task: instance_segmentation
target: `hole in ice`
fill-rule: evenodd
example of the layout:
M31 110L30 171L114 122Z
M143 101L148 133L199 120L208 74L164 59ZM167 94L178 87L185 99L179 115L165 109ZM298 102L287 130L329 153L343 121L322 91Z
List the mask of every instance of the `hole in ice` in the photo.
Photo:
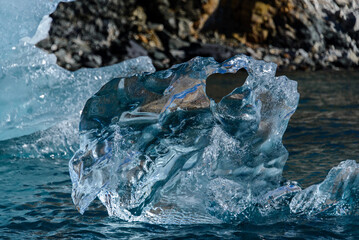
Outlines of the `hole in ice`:
M241 87L244 83L248 76L248 72L244 69L240 69L235 73L223 73L225 74L217 73L213 74L207 77L206 84L206 93L209 98L211 98L217 103L225 96L232 92L235 88Z

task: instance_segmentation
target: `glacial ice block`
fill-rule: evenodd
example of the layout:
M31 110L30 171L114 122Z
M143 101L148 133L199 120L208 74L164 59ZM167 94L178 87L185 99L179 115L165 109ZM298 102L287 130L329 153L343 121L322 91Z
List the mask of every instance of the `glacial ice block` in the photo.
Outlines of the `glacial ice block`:
M84 69L74 72L70 72L56 65L56 61L55 57L44 52L31 45L26 44L15 49L13 58L8 59L6 63L2 64L2 71L0 95L0 140L8 139L33 133L37 131L46 129L66 120L71 120L78 117L86 100L111 78L118 76L126 76L146 71L153 71L153 66L149 58L143 57L127 61L108 67L96 69Z
M129 60L112 66L96 69L84 69L74 72L70 72L56 65L56 57L33 46L37 41L46 36L51 20L48 16L42 17L52 12L59 1L49 1L37 0L31 1L24 0L20 1L0 1L0 85L0 141L29 134L52 127L61 122L77 119L86 100L94 94L100 87L111 79L118 76L124 77L143 72L153 72L154 68L150 59L145 57Z
M83 110L80 123L81 145L69 164L73 187L72 198L79 211L83 213L94 198L98 197L107 208L109 215L119 217L124 220L171 224L196 223L215 223L246 219L251 203L257 201L266 193L280 186L282 171L288 155L282 143L282 137L290 117L296 109L299 97L297 90L297 83L284 77L275 77L276 65L252 59L243 55L239 55L220 63L211 58L197 57L185 63L174 66L167 70L125 78L116 78L107 83L93 97L88 100ZM214 74L235 73L241 69L246 69L248 76L242 87L238 80L238 86L218 103L206 95L206 78Z

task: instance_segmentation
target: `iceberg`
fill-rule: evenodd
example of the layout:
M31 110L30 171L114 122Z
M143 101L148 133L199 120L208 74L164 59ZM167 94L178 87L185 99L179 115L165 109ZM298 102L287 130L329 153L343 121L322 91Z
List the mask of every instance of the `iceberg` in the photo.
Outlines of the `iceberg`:
M290 117L296 109L299 98L297 83L283 76L275 78L276 64L258 61L243 55L239 55L220 63L211 58L197 57L185 63L174 66L170 69L149 74L145 73L126 78L116 78L107 83L93 97L88 100L83 110L80 124L81 146L70 162L70 173L73 184L73 201L81 214L97 196L107 208L109 215L116 216L128 221L142 221L156 223L208 223L244 220L254 202L261 198L263 194L280 186L282 171L289 154L281 142ZM216 74L235 73L244 68L249 75L242 87L238 81L238 86L218 103L206 95L206 78Z
M120 76L124 77L143 72L153 72L154 68L150 59L145 57L130 60L108 67L97 69L84 69L74 72L70 72L56 65L56 57L33 46L36 42L46 37L52 19L47 15L55 9L59 1L44 1L40 0L30 1L20 1L1 1L0 14L2 20L0 24L0 82L1 86L0 93L0 141L31 134L41 130L47 129L61 123L74 121L79 118L84 102L90 97L104 84L110 79Z
M290 117L297 108L299 96L296 82L284 77L275 77L276 65L240 55L219 63L210 58L198 57L164 71L156 72L149 58L142 57L99 69L83 69L72 73L57 66L55 56L38 49L33 44L46 37L51 19L47 14L54 10L59 1L23 0L18 2L4 1L0 3L0 68L0 159L19 158L57 157L66 158L75 151L69 163L70 175L73 186L72 198L77 208L82 214L97 196L110 214L123 220L165 224L236 223L247 221L258 223L265 221L280 221L293 217L314 217L359 215L359 165L353 160L344 161L330 171L324 181L302 190L298 183L283 180L282 173L288 154L281 141ZM220 75L231 74L235 77L242 68L249 74L243 84L238 78L238 85L218 102L210 97L208 79L213 78L220 83ZM80 145L77 152L78 138L80 134ZM81 115L80 128L76 126Z
M335 216L358 215L358 194L359 168L355 161L347 160L331 170L323 182L303 190L297 182L284 181L282 173L288 154L281 141L290 117L296 110L299 98L297 83L283 76L275 77L276 65L238 54L220 64L212 58L197 57L183 64L175 65L168 70L134 75L130 77L115 78L107 83L87 101L81 115L80 128L80 148L69 162L70 174L73 186L72 199L79 212L83 214L92 201L97 197L107 209L108 214L126 221L137 221L158 224L200 224L252 222L257 223L283 221L293 217ZM224 73L238 79L234 90L217 102L207 94L211 87L208 78L220 82ZM237 74L242 68L249 74L244 83L240 81Z

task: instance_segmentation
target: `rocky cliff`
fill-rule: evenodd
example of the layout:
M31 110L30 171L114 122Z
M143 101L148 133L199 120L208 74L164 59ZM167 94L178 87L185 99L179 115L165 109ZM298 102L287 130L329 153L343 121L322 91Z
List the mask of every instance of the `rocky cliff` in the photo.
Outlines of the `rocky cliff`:
M275 62L283 69L338 69L359 68L359 0L200 0L155 0L151 1L141 0L80 0L73 2L61 3L52 15L53 21L48 38L38 43L39 47L54 53L58 59L58 64L72 71L82 67L96 67L113 64L122 60L148 54L154 61L155 66L160 69L168 67L173 64L188 60L194 56L213 56L216 60L221 61L235 54L244 53L256 58Z

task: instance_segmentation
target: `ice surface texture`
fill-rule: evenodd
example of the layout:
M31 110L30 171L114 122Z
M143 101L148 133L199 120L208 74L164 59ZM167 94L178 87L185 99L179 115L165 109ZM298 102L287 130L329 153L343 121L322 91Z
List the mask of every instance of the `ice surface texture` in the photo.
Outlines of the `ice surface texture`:
M83 107L84 102L90 97L104 84L110 79L119 76L127 76L143 72L153 72L154 68L149 58L145 57L132 60L108 67L99 69L85 69L74 72L67 71L56 65L56 57L36 48L34 44L46 36L51 20L48 16L42 17L53 11L59 1L50 1L38 0L30 1L25 0L21 1L0 1L0 8L0 85L0 140L8 139L33 133L39 130L43 130L65 121L77 120Z
M282 137L290 117L296 109L299 98L297 83L284 77L275 77L276 65L252 59L240 54L220 64L210 58L197 57L185 63L174 66L168 70L125 78L117 78L104 85L101 90L88 100L82 114L80 126L81 136L81 147L70 162L70 171L73 184L73 201L82 214L97 195L107 208L109 215L114 215L128 221L142 221L158 223L209 223L245 220L250 216L254 205L268 192L280 186L282 171L288 155L282 143ZM243 86L239 86L217 103L206 95L206 78L213 74L235 73L243 67L249 74ZM292 191L288 186L288 193Z

